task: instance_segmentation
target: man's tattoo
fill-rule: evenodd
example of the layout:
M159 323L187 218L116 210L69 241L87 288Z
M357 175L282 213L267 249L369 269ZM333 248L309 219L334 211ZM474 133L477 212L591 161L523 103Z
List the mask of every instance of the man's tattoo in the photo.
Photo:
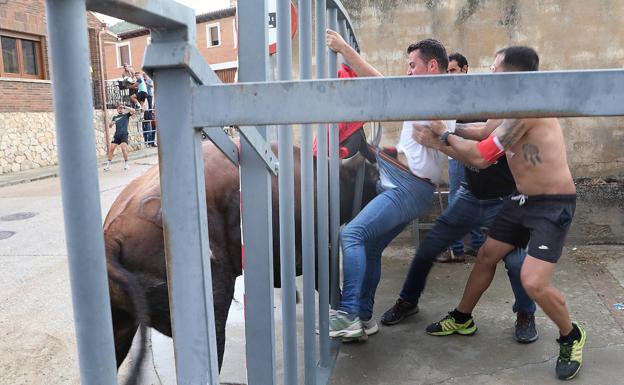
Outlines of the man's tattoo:
M513 145L524 133L524 130L521 129L523 125L522 120L510 120L508 124L501 125L499 130L500 134L499 139L504 148L507 149Z
M523 155L524 153L524 158L527 162L531 162L533 166L536 166L542 162L539 152L539 148L532 144L526 143L522 145Z

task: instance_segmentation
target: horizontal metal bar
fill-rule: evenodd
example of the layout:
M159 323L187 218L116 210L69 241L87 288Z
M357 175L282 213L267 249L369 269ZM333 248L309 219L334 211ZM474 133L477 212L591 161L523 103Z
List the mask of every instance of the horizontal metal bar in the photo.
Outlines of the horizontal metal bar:
M144 57L143 68L150 71L158 69L185 68L198 84L209 85L221 83L218 77L195 46L187 43L177 42L162 42L150 44L147 48Z
M624 70L593 70L583 71L423 76L302 81L291 82L255 83L194 87L193 117L195 126L219 125L286 124L353 121L379 121L433 119L466 119L481 118L612 116L624 115L624 87ZM207 106L202 100L212 100ZM232 108L232 100L239 108Z
M240 135L246 138L249 143L254 149L259 156L265 163L269 170L275 175L277 175L279 168L279 164L278 159L272 151L270 144L266 140L259 132L257 128L253 127L240 127L239 130Z
M237 146L224 131L222 127L206 127L202 129L202 130L205 135L214 143L229 160L237 167L239 166L239 161L238 148Z
M339 20L344 19L347 23L349 33L353 36L354 48L360 47L359 46L355 32L354 26L349 17L348 13L346 9L343 5L340 0L326 0L328 8L338 8L338 16Z
M181 4L172 0L146 0L142 1L130 0L86 0L87 10L99 12L106 15L116 17L135 24L150 28L162 28L177 29L190 27L194 31L196 22L195 19L195 11L191 8ZM195 36L190 36L188 41L194 41Z

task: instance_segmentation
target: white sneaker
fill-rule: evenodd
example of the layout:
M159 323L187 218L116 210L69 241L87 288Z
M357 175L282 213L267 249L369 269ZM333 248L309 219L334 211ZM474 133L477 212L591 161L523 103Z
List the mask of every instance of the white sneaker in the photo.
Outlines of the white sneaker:
M109 163L107 163L103 170L106 171L110 171L111 167L111 164Z
M363 325L364 330L366 334L367 335L371 335L376 333L379 331L379 327L376 321L372 316L370 320L361 320Z
M130 164L126 163L124 165L124 170L129 170L129 165Z

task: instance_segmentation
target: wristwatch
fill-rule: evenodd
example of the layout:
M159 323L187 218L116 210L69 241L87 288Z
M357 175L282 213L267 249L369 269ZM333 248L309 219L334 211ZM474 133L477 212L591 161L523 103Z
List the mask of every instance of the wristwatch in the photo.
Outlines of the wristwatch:
M453 134L453 133L449 131L445 131L440 137L440 139L446 146L450 146L450 144L448 140L448 137Z

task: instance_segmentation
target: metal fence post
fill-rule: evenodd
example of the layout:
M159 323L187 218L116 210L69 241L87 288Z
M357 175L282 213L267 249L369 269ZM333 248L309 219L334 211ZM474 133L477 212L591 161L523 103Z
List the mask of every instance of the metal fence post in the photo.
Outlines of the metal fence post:
M327 124L318 124L317 129L317 204L318 220L317 225L318 247L317 251L318 267L319 315L320 367L327 367L331 364L330 359L330 345L328 315L329 311L329 220L328 193L327 134ZM316 18L315 32L316 38L315 54L316 60L316 79L322 79L327 77L327 61L325 41L326 25L326 0L316 0L315 14Z
M329 184L331 187L329 191L330 235L331 250L330 265L330 275L331 304L334 309L339 308L340 296L340 261L339 254L340 246L339 242L340 222L340 197L339 174L339 142L338 126L335 124L331 124L329 130ZM337 77L337 54L328 49L328 65L329 77ZM327 11L327 15L330 29L338 31L338 12L337 8L331 7Z
M292 126L287 125L278 127L279 160L280 168L278 177L279 187L280 262L281 266L281 297L282 313L284 380L284 384L297 384L297 329L296 320L295 249L294 232L295 228L294 217L294 183L293 160ZM290 0L277 0L277 40L278 80L291 80L292 62Z
M63 206L75 327L78 350L81 383L86 384L116 384L116 368L109 294L106 270L95 144L93 120L93 101L90 87L89 66L86 13L85 0L47 0L46 5L48 35L49 33L53 97Z
M218 383L218 370L210 257L204 176L203 157L200 132L191 127L191 77L184 69L155 70L154 78L158 85L156 96L160 104L159 125L159 150L164 236L169 280L168 282L175 350L177 380L179 384Z
M241 219L244 247L245 318L246 353L247 359L247 380L249 385L269 385L276 384L276 368L273 288L274 282L273 242L271 177L263 162L243 136L240 141ZM260 1L240 1L237 8L239 32L239 81L266 81L268 73L268 37L267 32L268 16L266 0ZM258 131L267 139L267 127L258 127Z
M312 146L313 138L313 125L301 125L301 211L302 253L303 283L304 329L304 341L305 385L316 385L316 359L315 310L315 249L314 244L315 238L314 217L314 175ZM312 28L311 23L312 17L311 0L299 0L299 51L300 79L312 79Z

